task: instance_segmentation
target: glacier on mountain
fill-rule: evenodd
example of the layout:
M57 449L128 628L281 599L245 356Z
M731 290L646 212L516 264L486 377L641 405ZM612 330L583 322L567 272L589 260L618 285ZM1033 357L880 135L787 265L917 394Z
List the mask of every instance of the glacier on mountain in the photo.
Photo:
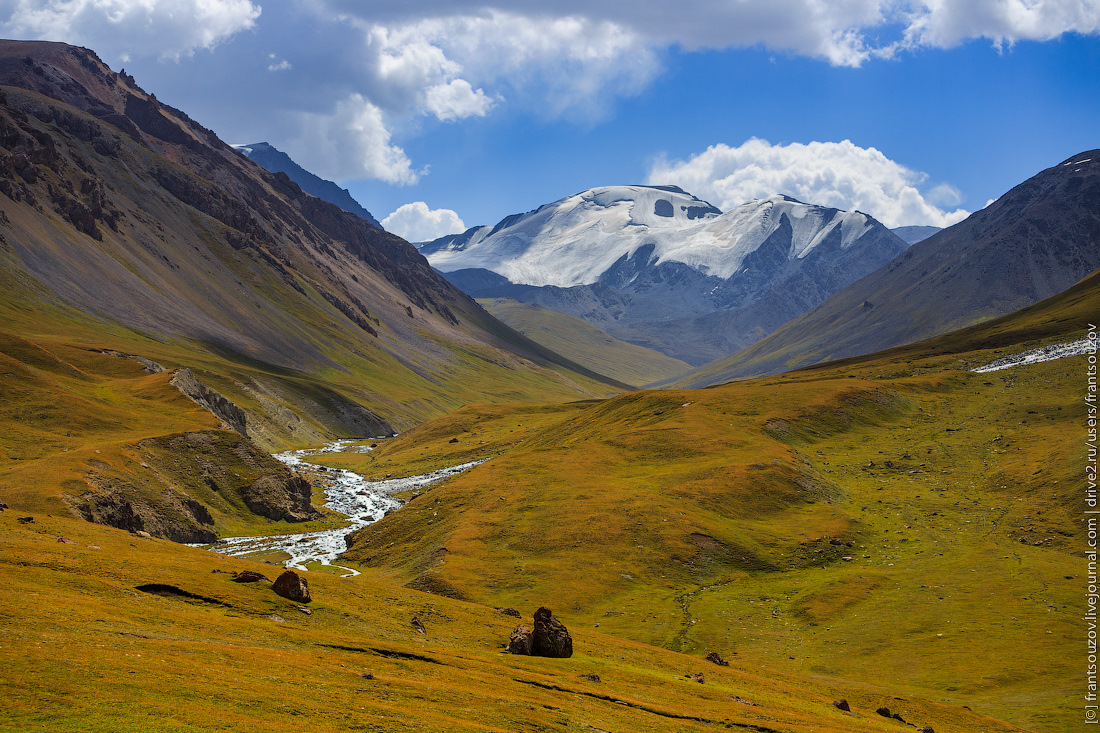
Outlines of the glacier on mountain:
M782 226L784 219L792 229L788 259L803 259L838 228L841 248L846 249L870 229L872 220L861 212L847 212L806 204L782 195L751 201L724 213L713 206L674 186L608 186L581 192L522 215L510 216L495 227L478 227L420 248L433 266L444 273L474 268L492 271L519 285L569 287L595 284L617 261L632 259L639 250L652 244L647 264L681 263L714 278L728 279L737 274L746 259Z

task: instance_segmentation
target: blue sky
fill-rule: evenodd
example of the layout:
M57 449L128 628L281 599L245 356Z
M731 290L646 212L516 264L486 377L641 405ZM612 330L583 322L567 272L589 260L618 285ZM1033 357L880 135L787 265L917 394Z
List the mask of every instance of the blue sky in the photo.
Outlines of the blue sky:
M277 3L246 0L0 0L4 36L58 40L89 46L116 70L123 67L145 88L218 132L229 143L269 141L318 174L339 181L392 230L415 240L497 220L590 187L626 183L673 183L723 208L773 193L872 214L889 225L954 223L1031 175L1085 149L1100 147L1100 0L684 0L678 3L617 0L542 2L287 0Z

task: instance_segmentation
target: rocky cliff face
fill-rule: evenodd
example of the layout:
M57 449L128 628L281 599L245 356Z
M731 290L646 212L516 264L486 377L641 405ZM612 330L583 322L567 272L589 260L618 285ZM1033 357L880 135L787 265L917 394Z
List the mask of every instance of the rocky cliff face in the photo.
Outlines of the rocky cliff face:
M322 514L311 505L311 484L240 435L223 431L200 431L150 438L128 448L141 471L125 471L116 462L92 461L86 479L88 490L67 498L71 509L84 519L131 531L144 531L156 537L190 543L213 542L216 538L214 512L223 517L247 511L274 521L301 522L320 518Z

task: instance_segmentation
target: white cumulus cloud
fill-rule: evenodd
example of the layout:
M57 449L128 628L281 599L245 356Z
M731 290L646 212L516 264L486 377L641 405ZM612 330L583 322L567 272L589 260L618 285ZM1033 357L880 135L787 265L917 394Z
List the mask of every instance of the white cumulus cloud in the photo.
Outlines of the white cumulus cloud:
M514 100L543 116L593 117L604 113L615 99L639 93L661 70L655 50L639 35L617 22L574 15L551 15L542 10L528 16L503 9L475 9L385 22L386 13L366 13L360 5L341 6L341 18L363 29L366 44L363 62L377 83L372 99L386 110L435 115L443 121L483 115L501 99Z
M972 39L985 38L998 45L1024 40L1049 40L1067 33L1095 34L1100 31L1100 5L1094 0L829 0L769 0L763 3L740 0L681 0L676 3L640 3L635 0L556 0L551 10L543 0L393 0L373 1L368 7L357 0L325 0L326 9L385 27L411 26L431 22L458 20L452 33L456 36L465 31L465 19L507 16L527 18L536 27L563 21L579 22L593 28L603 23L613 24L618 32L636 40L636 47L646 50L676 46L689 50L759 47L823 60L837 66L859 66L875 56L889 56L904 48L950 47Z
M1067 33L1095 34L1100 32L1100 4L1093 0L922 0L906 17L905 37L910 45L919 46L952 47L971 39L982 38L990 40L998 47L1024 40L1048 41Z
M239 32L253 28L261 12L261 7L247 0L8 0L0 4L0 29L6 37L52 40L91 46L107 59L119 58L125 60L134 55L155 56L164 59L175 59L192 54L196 49L209 49Z
M334 111L328 114L304 113L300 115L299 126L302 131L299 137L288 144L292 157L307 169L323 177L338 180L361 177L372 177L392 184L409 185L417 183L426 170L414 170L411 162L402 148L391 143L391 134L379 108L361 95L353 94L337 104Z
M442 121L452 121L474 116L485 116L494 103L481 89L474 90L468 81L461 79L456 79L446 83L437 84L427 88L424 92L426 110Z
M686 160L659 159L653 163L648 174L649 184L673 184L726 210L750 200L776 194L786 194L804 202L867 213L888 226L919 225L950 226L971 213L959 207L948 212L942 205L955 206L961 202L961 194L948 184L941 184L922 194L921 187L928 177L891 160L875 148L862 148L849 141L798 143L774 145L765 140L753 138L737 147L717 144Z
M430 209L424 201L417 201L403 205L379 222L386 230L401 237L410 242L421 242L430 241L449 234L461 233L467 228L456 212L449 209Z

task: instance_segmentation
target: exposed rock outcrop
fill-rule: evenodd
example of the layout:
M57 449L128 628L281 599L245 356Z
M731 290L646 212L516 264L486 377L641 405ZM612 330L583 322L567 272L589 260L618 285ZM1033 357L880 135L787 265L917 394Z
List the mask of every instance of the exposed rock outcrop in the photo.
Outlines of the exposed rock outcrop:
M204 385L198 380L190 369L184 368L176 371L169 382L186 396L216 416L231 429L243 436L248 436L246 412L216 391Z

